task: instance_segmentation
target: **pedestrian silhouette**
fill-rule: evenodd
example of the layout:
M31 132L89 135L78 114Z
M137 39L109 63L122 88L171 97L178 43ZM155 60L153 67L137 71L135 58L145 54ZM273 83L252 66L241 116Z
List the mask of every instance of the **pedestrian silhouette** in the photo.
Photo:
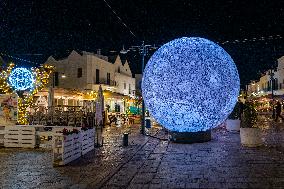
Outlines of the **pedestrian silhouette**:
M278 101L277 101L275 109L276 110L276 114L275 121L277 121L279 116L280 117L283 119L281 120L284 120L283 116L281 114L282 106L281 108L281 103Z
M244 108L244 103L243 102L239 100L238 102L239 108L239 112L238 113L240 114L238 115L240 120L241 120Z

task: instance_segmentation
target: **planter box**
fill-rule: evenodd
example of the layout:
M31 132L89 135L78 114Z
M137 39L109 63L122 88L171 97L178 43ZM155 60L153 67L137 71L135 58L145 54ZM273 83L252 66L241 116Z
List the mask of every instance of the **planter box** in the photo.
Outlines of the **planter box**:
M82 155L84 155L89 152L93 150L94 148L94 141L95 129L93 128L91 129L89 129L85 131L81 130L81 151Z
M80 132L79 134L65 135L61 134L57 133L59 134L54 134L53 139L53 164L56 165L65 165L76 159L80 158L81 154L80 137Z
M5 126L4 145L6 147L10 147L29 148L34 148L36 144L36 132L34 127L24 126L7 126L6 128Z
M4 146L4 142L5 130L5 126L0 126L0 146Z
M230 119L227 119L226 122L226 129L230 132L239 132L240 130L240 120L238 119L234 120Z
M262 134L261 130L258 128L240 128L240 132L241 144L248 147L254 147L261 146L263 143L261 136Z

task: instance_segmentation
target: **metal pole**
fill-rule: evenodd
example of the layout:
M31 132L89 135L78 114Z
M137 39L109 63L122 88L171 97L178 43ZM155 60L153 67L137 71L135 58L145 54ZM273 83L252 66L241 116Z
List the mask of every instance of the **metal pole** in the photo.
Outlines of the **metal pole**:
M142 109L141 124L141 134L143 134L144 136L145 132L145 106L144 101L142 96ZM142 54L141 52L142 56L142 77L143 79L144 65L144 60L146 53L144 42L143 40L142 45Z

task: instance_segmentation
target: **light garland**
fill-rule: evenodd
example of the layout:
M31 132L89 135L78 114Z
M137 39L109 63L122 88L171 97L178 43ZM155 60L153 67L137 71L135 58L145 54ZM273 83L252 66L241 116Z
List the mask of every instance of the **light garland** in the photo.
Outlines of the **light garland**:
M14 63L10 63L6 70L7 71L3 70L2 71L0 74L0 92L6 94L11 94L13 91L11 87L8 82L8 78L11 72L15 65Z
M34 77L32 72L26 68L17 68L13 69L8 78L8 81L9 83L12 87L13 88L18 91L31 90L32 90L34 82Z
M6 93L13 93L13 92L18 94L18 124L23 125L29 124L27 119L28 115L27 108L33 106L33 98L36 93L42 89L48 84L50 76L54 69L54 67L49 65L44 65L37 68L32 68L30 72L27 68L17 68L13 69L15 65L12 62L8 67L6 71L4 69L0 74L0 88L1 92ZM27 90L27 96L22 94ZM10 73L15 73L14 76ZM23 77L24 75L29 77Z

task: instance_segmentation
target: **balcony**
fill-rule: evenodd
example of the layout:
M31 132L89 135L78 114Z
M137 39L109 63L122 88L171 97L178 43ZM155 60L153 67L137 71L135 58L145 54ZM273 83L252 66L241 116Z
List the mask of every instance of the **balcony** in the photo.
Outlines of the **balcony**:
M116 85L115 81L104 79L99 79L101 80L97 81L95 79L94 84L98 84L99 85L100 84L101 85L116 86Z

